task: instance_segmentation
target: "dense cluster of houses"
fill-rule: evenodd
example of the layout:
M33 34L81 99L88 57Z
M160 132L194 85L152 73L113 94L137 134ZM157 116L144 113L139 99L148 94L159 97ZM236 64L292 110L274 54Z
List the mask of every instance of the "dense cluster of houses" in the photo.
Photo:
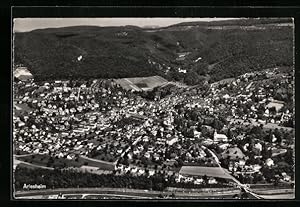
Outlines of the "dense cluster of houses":
M228 135L228 131L234 128L236 121L254 126L256 122L266 125L270 123L278 127L292 118L294 111L286 107L284 101L275 99L272 95L277 85L281 83L283 88L292 89L291 77L285 76L280 83L272 84L259 81L258 77L267 75L270 79L277 76L276 70L270 70L259 73L247 74L225 83L211 84L208 95L204 97L199 94L186 93L170 95L162 99L150 100L142 98L124 89L118 85L100 80L86 81L63 81L43 82L37 83L30 80L14 82L14 146L16 152L39 154L46 154L54 157L74 160L80 156L85 156L95 159L115 163L119 173L127 172L144 174L146 170L150 170L152 174L160 170L178 172L182 166L188 166L217 167L215 160L202 146L213 146L222 152L216 153L221 159L228 160L228 171L236 175L240 174L259 173L263 165L272 166L276 164L270 157L260 163L251 164L247 163L247 151L250 143L245 143L240 149ZM208 131L210 135L204 135L203 130L199 130L199 122L191 124L187 123L186 110L201 110L200 117L217 117L221 114L225 114L228 122L218 129L204 124L201 127ZM284 154L286 150L281 143L277 144L275 135L268 148L275 154ZM256 156L262 156L260 154L263 149L262 141L255 141L251 149ZM203 183L203 178L192 179L181 174L178 181L186 182ZM245 139L245 134L239 134L233 139ZM213 183L218 182L210 175L208 182ZM180 119L184 120L181 129L177 123ZM284 173L283 177L288 181L288 175ZM182 106L179 113L178 105ZM187 136L186 131L191 132ZM190 90L187 86L186 91Z

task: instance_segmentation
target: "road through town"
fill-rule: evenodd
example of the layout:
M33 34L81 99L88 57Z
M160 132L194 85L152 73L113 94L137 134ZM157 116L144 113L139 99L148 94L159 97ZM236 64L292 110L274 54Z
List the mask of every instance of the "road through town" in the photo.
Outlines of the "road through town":
M213 151L205 147L211 154L215 160L219 167L225 174L229 175L234 182L242 189L247 193L248 193L252 196L257 199L291 199L295 196L290 192L288 193L287 194L285 189L279 189L272 195L263 195L255 193L251 190L250 189L247 185L243 184L240 182L235 178L225 169L220 165L220 163L219 159ZM293 190L292 191L293 193Z

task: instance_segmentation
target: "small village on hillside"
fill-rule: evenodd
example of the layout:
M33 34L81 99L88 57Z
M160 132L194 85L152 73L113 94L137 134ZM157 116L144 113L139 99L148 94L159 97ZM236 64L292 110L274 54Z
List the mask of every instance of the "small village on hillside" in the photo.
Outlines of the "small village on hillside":
M296 177L295 146L296 115L295 110L295 19L291 17L228 18L174 17L170 18L158 17L149 18L131 17L32 18L13 18L12 49L12 109L11 126L12 197L19 201L23 199L90 199L103 200L130 199L155 201L171 199L193 201L220 199L281 200L296 198L295 181Z
M272 68L244 74L235 78L225 79L217 82L191 86L169 81L159 76L113 79L34 81L33 77L25 67L18 67L14 74L13 130L15 189L21 190L26 182L21 175L28 169L40 169L45 177L69 173L71 177L79 173L88 174L98 180L105 179L100 187L132 188L171 192L174 198L178 192L195 191L208 188L212 189L222 188L233 189L238 198L248 192L255 197L260 194L261 186L270 189L291 189L287 192L294 191L294 158L295 134L294 87L293 70L285 67ZM43 178L48 188L79 187L98 187L98 183L87 180L65 183ZM133 179L140 179L140 183L134 183ZM131 185L122 180L129 180Z

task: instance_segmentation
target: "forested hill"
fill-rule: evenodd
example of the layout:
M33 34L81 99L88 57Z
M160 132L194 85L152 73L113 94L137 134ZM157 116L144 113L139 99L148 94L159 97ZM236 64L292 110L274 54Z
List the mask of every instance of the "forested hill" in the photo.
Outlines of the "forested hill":
M104 27L84 26L42 29L21 33L15 33L14 42L14 49L15 65L21 64L27 67L37 80L72 78L114 78L159 75L169 79L181 80L189 84L196 84L206 79L214 81L236 76L248 72L272 67L293 65L293 28L291 19L244 19L204 23L200 22L184 23L162 28L149 29L132 26L116 27ZM179 68L185 69L187 73L180 72Z

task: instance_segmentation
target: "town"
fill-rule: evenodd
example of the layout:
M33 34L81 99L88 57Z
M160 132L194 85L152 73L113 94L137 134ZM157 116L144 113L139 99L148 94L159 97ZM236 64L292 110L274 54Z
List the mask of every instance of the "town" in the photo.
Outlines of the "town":
M130 80L116 79L63 80L35 82L30 76L25 78L15 76L14 87L13 145L14 153L14 172L18 171L19 167L36 168L93 174L95 176L110 175L120 179L124 176L142 177L147 179L164 178L162 182L155 185L136 187L162 191L170 188L180 191L180 189L223 188L234 188L257 189L259 185L272 187L294 186L294 148L295 144L294 125L295 116L294 105L294 90L293 69L285 67L279 67L248 73L240 76L211 83L206 82L195 86L189 86L165 80L159 76L136 78L137 84ZM15 187L19 189L25 184L16 178ZM91 183L81 187L97 187L97 183ZM58 184L53 184L52 188L63 187Z

